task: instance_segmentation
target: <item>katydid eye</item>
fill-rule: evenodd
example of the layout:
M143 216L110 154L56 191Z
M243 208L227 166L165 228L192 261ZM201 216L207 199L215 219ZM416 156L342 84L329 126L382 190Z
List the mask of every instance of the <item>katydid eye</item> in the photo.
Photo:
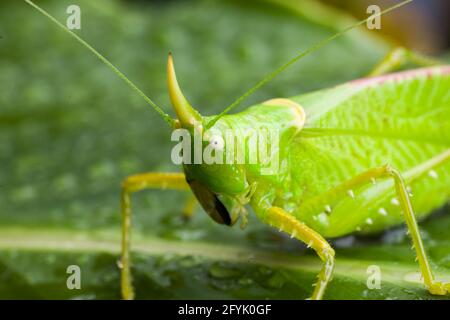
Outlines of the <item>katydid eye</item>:
M210 143L209 144L213 149L221 151L224 149L224 141L222 137L220 136L214 136L210 139Z

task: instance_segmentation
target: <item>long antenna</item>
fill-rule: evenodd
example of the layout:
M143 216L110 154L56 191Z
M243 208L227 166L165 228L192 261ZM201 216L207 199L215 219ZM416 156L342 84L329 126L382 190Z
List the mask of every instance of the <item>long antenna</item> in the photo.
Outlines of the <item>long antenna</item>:
M335 39L341 36L349 31L358 27L370 20L374 19L382 15L394 10L407 4L414 0L407 0L402 2L376 14L372 15L366 19L359 22L346 28L331 36L317 43L311 47L306 50L302 52L273 72L269 74L232 103L226 108L218 115L206 125L206 129L210 128L222 117L252 94L257 90L265 85L282 72L290 66L299 60L312 53L316 51L330 42Z
M49 19L66 32L68 33L89 50L118 76L128 85L144 99L149 105L153 107L166 122L172 127L175 121L166 113L159 107L147 96L134 84L118 69L102 55L90 45L80 37L76 34L67 28L52 16L46 11L40 7L29 0L24 0L29 4Z

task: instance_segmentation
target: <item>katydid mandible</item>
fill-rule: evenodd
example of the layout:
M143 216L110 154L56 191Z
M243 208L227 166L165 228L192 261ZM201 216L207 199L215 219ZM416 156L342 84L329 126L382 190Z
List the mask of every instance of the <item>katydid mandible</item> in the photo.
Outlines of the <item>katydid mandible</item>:
M217 116L205 117L191 106L181 91L176 78L172 56L170 54L167 67L169 94L178 119L174 120L166 114L122 73L93 48L43 10L30 1L26 1L83 44L139 94L174 128L183 128L192 133L211 129L220 132L231 130L237 132L263 124L280 131L278 154L280 166L276 173L265 175L260 174L261 164L183 164L183 173L148 173L131 176L124 180L121 193L122 213L122 245L121 278L122 295L126 299L134 298L130 267L131 194L144 189L160 189L191 190L202 207L216 222L230 226L245 218L246 206L250 206L261 220L303 242L315 251L323 263L313 290L311 299L322 299L333 274L336 254L325 238L334 238L356 232L366 233L375 232L405 222L415 250L424 285L431 294L441 295L450 294L450 284L437 281L430 267L415 218L423 218L447 202L450 197L450 66L431 66L435 61L403 49L393 50L373 71L369 77L326 89L286 99L280 98L264 102L232 116L226 113L293 63L348 31L365 23L366 19L319 43L296 57L257 84ZM420 69L386 75L408 60L428 67ZM383 11L380 15L413 1L409 0Z

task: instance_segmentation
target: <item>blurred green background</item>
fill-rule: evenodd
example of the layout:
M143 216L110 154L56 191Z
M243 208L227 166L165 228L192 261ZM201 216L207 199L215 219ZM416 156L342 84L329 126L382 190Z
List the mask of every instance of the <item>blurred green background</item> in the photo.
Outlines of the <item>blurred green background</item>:
M170 161L170 131L145 102L93 56L71 38L22 1L1 1L0 9L0 299L68 299L120 298L118 259L120 232L119 197L121 180L128 175L148 171L180 171ZM172 115L166 88L165 68L168 51L173 53L180 83L192 104L203 114L216 114L264 76L303 50L355 21L352 14L363 18L366 10L334 1L331 6L315 1L233 1L203 0L181 1L53 0L36 2L64 23L68 5L78 4L82 12L82 28L78 33L108 58L159 105ZM188 223L181 218L181 207L187 193L149 191L133 196L134 273L138 299L175 298L275 298L300 299L308 297L320 262L300 245L251 218L247 230L216 225L200 210ZM420 36L398 34L399 26L387 18L385 34L356 30L335 41L295 65L246 101L244 106L274 97L287 97L334 85L363 76L396 44L416 43L421 51L445 55L447 28L441 25L438 40L423 45ZM414 281L417 269L404 230L400 228L372 238L349 237L337 241L337 273L325 297L331 299L433 299ZM424 238L434 266L444 278L450 276L450 220L447 207L423 224ZM372 264L380 265L386 272L382 290L368 290L366 286L366 267ZM68 265L79 265L82 271L82 290L69 290L66 286ZM406 20L420 14L415 6L402 13ZM433 32L425 22L421 27Z
M447 51L450 45L450 2L446 0L414 0L414 2L400 10L391 13L383 18L383 24L382 29L375 31L388 39L402 45L420 52L430 54L441 54ZM382 7L387 7L399 2L395 0L322 0L327 3L350 12L360 19L364 18L366 14L366 9L369 5L376 4Z

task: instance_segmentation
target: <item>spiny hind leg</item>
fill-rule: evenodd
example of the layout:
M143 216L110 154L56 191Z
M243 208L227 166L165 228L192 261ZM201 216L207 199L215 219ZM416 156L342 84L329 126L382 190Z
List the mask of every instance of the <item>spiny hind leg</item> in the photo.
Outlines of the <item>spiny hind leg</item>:
M394 181L395 188L408 230L408 232L411 236L414 248L416 252L417 258L425 285L432 294L443 295L450 292L450 283L442 283L435 280L424 248L415 216L405 184L402 177L398 171L387 165L381 167L373 168L342 183L321 196L328 201L337 201L343 197L350 195L355 197L352 190L365 185L381 178L392 178ZM442 164L450 159L450 150L449 150L432 159L429 164L432 168ZM312 204L312 202L303 204L307 206ZM318 202L313 204L315 206L319 204Z
M317 281L315 285L313 293L311 297L312 300L321 300L328 284L331 280L334 269L334 258L335 252L326 240L319 234L310 228L305 224L299 221L291 215L279 207L270 207L265 218L267 223L277 228L281 231L288 233L293 237L301 241L314 250L323 262L323 266L318 275Z
M438 60L412 51L401 47L392 50L380 61L368 75L369 76L377 76L391 72L396 70L408 63L412 63L423 67L427 67L436 65L445 64Z
M413 247L416 251L417 259L424 282L430 293L438 295L444 295L450 292L450 283L443 283L435 280L431 269L421 237L413 209L411 204L410 197L401 174L396 170L386 165L383 169L383 174L391 177L394 181L395 187L403 213L407 227L412 239Z
M375 178L379 175L381 177L386 176L392 178L394 181L396 191L407 227L412 240L413 246L416 252L417 259L423 278L425 286L426 286L431 294L444 295L450 292L450 284L436 281L432 272L421 237L412 205L410 199L410 197L401 174L396 170L389 166L385 166L374 170L374 174L369 174L369 178Z
M121 287L122 297L128 300L134 298L134 292L130 268L130 240L131 218L131 194L146 189L157 189L186 190L190 189L186 182L184 174L180 173L146 173L127 177L122 183L121 204L122 228L122 243L121 266Z

